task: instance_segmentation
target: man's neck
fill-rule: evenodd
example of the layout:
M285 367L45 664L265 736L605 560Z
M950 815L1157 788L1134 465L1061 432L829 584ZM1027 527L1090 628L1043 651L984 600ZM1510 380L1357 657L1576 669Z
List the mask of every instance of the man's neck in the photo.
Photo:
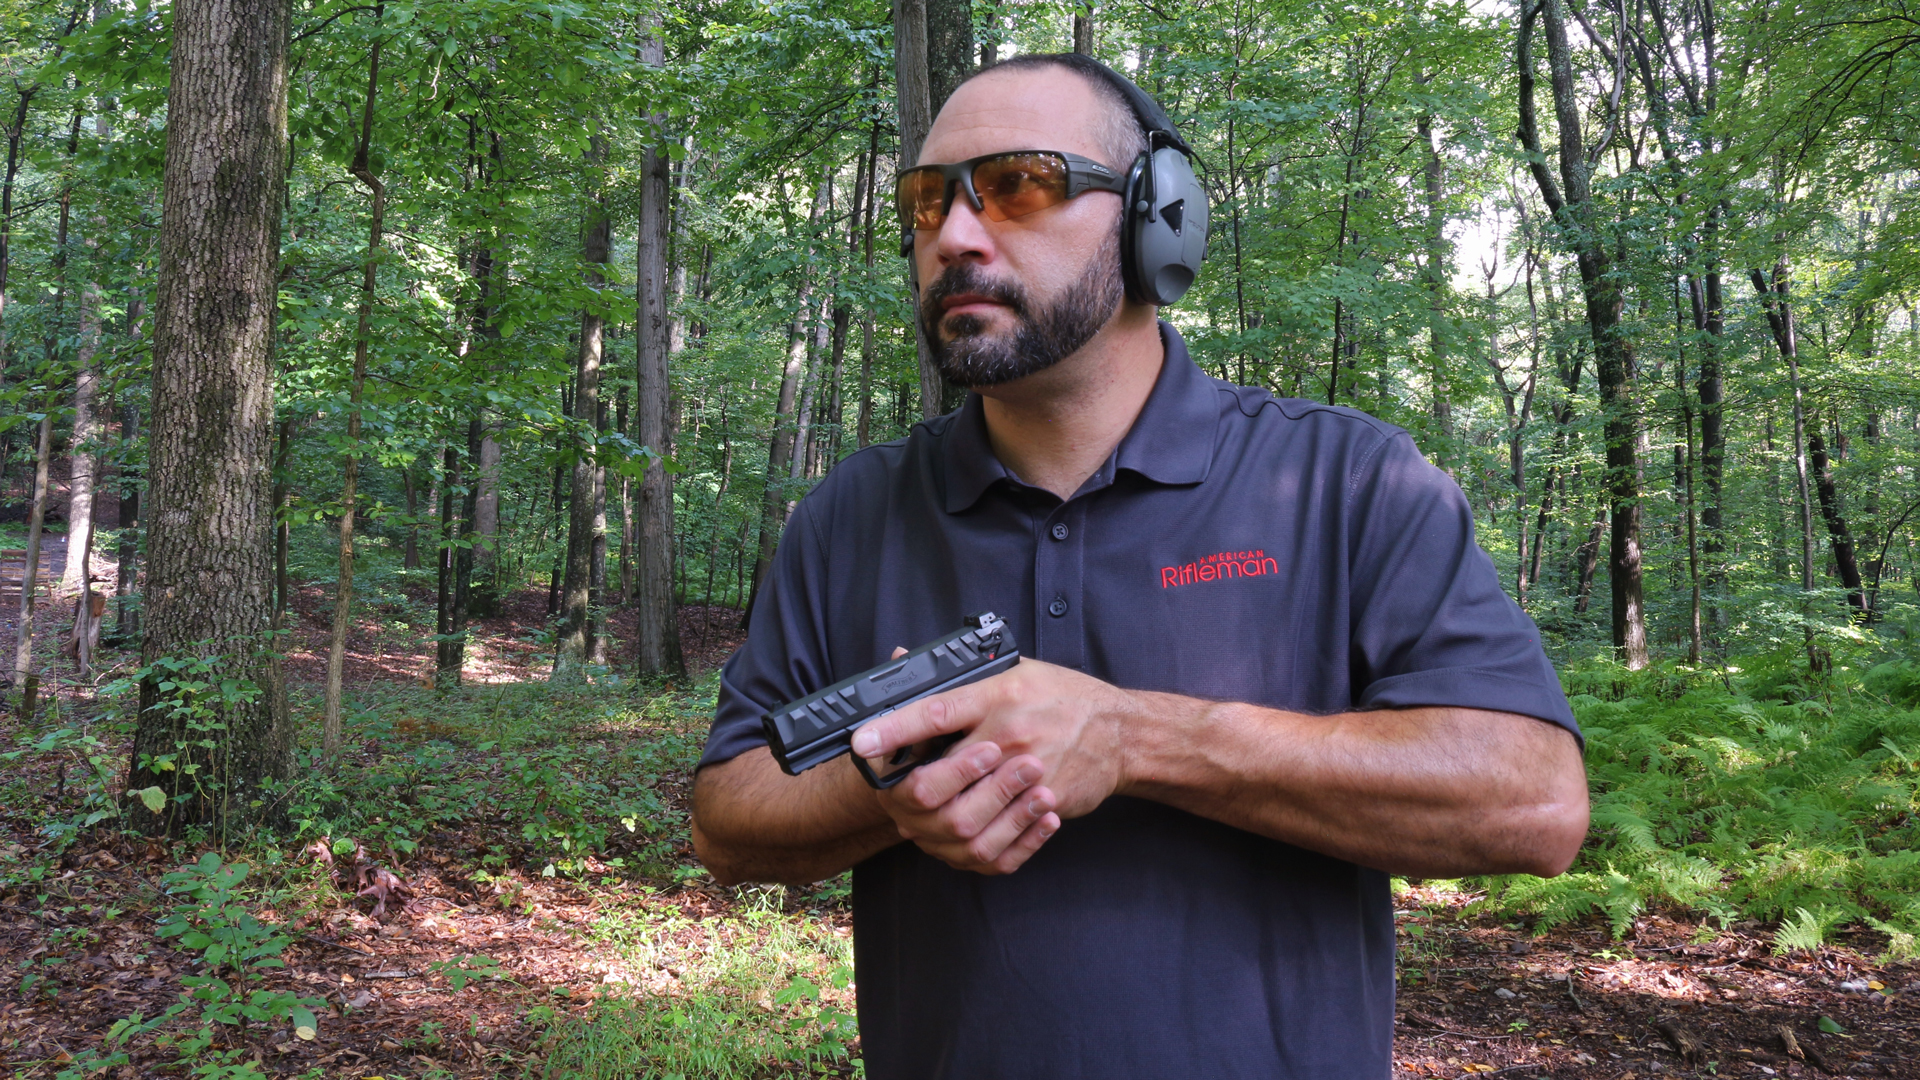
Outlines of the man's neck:
M1165 353L1153 309L1128 304L1114 320L1077 352L1048 369L1012 383L982 390L985 419L991 446L1002 464L1025 482L1069 499L1106 460L1137 419L1161 371Z

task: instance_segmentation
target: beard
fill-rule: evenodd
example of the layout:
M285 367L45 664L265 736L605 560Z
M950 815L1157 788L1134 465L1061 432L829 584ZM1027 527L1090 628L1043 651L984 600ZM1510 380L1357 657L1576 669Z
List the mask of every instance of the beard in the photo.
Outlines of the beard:
M946 269L924 293L919 314L939 372L951 383L968 388L993 387L1042 371L1080 350L1113 316L1125 295L1119 264L1119 237L1116 231L1103 245L1078 279L1050 304L1038 308L1019 284L991 279L972 262L957 263ZM1006 306L1016 322L1010 335L992 334L985 319L968 313L943 317L942 304L948 297L965 294L978 295ZM953 337L942 339L942 325Z

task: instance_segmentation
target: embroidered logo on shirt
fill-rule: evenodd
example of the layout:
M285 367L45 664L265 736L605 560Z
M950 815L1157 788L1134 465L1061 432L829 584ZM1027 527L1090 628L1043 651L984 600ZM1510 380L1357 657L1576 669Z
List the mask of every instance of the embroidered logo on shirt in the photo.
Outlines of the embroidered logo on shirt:
M1233 578L1266 576L1278 573L1275 558L1265 556L1263 549L1214 553L1182 565L1162 567L1159 572L1162 589Z

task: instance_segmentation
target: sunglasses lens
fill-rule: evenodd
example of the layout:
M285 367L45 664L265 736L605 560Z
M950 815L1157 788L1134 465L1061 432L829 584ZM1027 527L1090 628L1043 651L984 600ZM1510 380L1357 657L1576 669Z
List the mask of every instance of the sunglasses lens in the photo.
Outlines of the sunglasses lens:
M1049 154L1017 153L990 158L976 166L973 175L974 185L989 219L1001 221L1033 213L1066 201L1068 186L1068 170L1064 160Z
M897 180L897 201L903 225L914 229L929 230L939 228L946 216L944 201L946 180L938 169L917 169L903 174Z

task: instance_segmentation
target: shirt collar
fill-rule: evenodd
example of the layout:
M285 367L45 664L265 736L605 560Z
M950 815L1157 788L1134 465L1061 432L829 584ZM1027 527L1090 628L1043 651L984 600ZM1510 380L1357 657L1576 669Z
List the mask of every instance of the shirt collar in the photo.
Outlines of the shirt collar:
M1109 485L1117 471L1124 468L1163 485L1202 483L1210 471L1219 412L1216 385L1194 363L1180 334L1164 320L1159 325L1165 356L1161 371L1139 416L1106 463L1082 486L1081 493ZM944 442L945 504L949 514L968 510L997 480L1018 480L994 456L987 433L981 396L972 392L950 422Z

